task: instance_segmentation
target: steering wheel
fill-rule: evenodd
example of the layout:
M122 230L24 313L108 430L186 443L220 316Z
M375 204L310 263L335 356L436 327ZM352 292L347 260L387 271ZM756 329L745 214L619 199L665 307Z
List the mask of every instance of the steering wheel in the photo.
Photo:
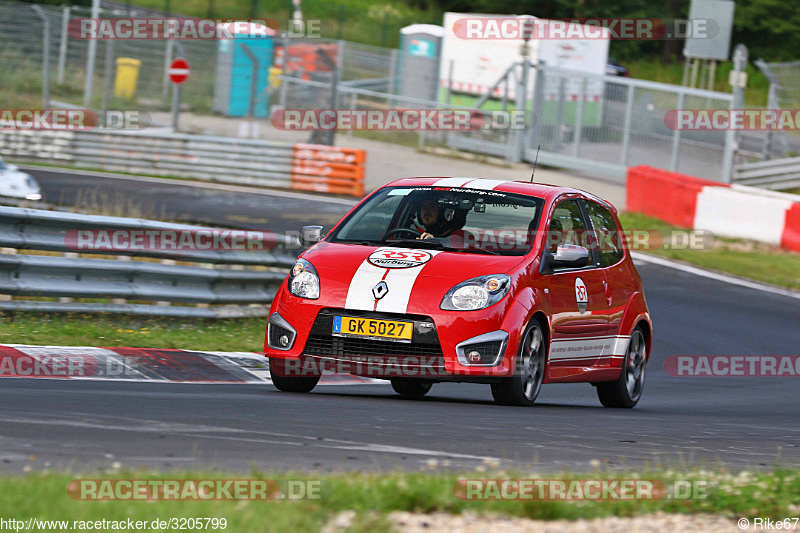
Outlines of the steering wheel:
M411 228L396 228L389 231L384 235L383 240L387 240L392 235L396 233L406 233L411 234L417 237L422 236L422 233L415 229Z

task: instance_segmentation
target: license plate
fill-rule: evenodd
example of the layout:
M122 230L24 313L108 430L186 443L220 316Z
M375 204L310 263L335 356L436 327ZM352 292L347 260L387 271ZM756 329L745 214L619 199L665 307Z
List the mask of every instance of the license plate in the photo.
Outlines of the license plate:
M334 334L363 337L371 337L405 341L410 341L412 338L413 322L409 322L340 316L334 316L333 331Z

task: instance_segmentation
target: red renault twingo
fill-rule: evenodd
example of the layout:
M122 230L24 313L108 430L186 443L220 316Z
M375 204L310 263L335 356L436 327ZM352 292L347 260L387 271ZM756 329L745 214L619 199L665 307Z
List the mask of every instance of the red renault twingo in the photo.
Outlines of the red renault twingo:
M363 199L323 238L321 226L303 227L304 242L314 244L301 255L274 298L268 319L265 346L274 385L282 391L307 392L313 389L325 369L390 380L396 392L409 397L423 397L437 381L489 383L496 402L507 405L533 405L543 383L587 382L595 386L603 406L633 408L641 398L651 343L652 327L640 277L626 248L615 209L608 203L581 190L532 183L463 178L409 178L391 182Z

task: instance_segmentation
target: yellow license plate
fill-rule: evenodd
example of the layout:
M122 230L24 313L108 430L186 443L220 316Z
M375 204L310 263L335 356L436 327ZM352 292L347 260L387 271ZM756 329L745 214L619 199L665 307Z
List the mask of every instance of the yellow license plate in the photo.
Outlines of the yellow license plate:
M367 337L376 337L410 341L412 337L413 323L409 322L374 319L340 316L334 316L333 333L337 334Z

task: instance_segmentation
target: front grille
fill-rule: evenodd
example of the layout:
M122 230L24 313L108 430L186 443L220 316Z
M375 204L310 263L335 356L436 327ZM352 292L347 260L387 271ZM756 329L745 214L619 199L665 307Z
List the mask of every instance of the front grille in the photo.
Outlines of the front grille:
M333 356L344 359L361 356L396 357L435 357L443 362L443 355L433 322L429 317L409 315L335 309L323 309L318 315L312 328L303 353L307 355L326 356ZM392 320L412 321L414 325L411 342L402 342L337 336L333 335L333 318L336 315Z
M402 343L398 342L344 337L337 337L330 335L310 335L303 353L308 355L331 356L385 356L389 357L422 356L442 356L442 351L439 344Z

